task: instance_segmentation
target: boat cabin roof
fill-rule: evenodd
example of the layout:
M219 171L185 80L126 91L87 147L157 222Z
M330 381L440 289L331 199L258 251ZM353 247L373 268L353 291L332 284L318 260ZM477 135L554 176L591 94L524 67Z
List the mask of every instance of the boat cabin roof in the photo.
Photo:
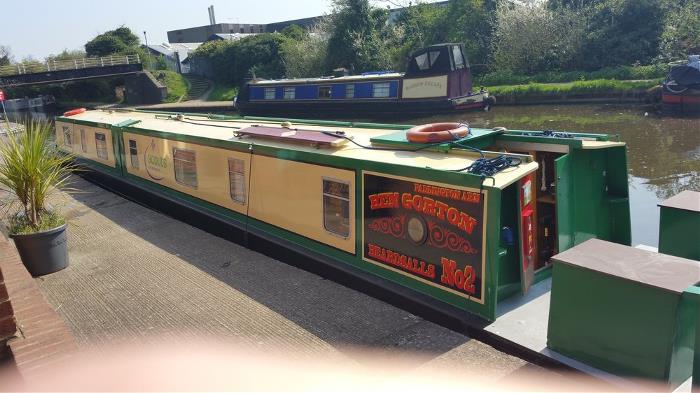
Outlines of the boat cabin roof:
M117 125L135 130L147 130L229 142L233 144L258 145L301 151L317 154L379 162L389 164L452 171L467 167L481 156L476 152L460 148L433 148L416 151L409 151L414 145L404 139L405 128L386 125L356 125L341 123L325 125L332 122L292 122L291 126L283 127L283 121L274 119L221 117L215 118L211 116L190 114L181 115L136 111L117 111L95 110L68 117L60 117L56 120L107 128ZM519 166L506 169L493 176L493 181L485 182L484 187L503 188L537 169L538 164L527 156L521 156L522 162ZM362 146L396 147L396 150L372 150L361 147L340 136L334 137L335 132L341 132L345 137ZM590 141L589 148L601 148L624 144L619 142ZM500 131L473 129L476 138ZM499 152L483 152L487 157L503 154Z
M394 72L379 72L375 73L370 73L362 75L353 75L333 77L333 76L310 78L298 78L266 80L257 80L248 84L253 85L264 86L269 85L292 84L305 84L312 83L316 84L331 83L367 81L372 81L388 79L394 79L403 77L404 73Z

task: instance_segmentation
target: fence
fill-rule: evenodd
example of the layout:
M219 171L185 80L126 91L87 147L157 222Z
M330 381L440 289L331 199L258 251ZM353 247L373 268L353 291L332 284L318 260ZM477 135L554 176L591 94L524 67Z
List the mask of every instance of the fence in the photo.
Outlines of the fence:
M44 62L35 62L21 63L0 67L0 76L18 75L56 71L63 70L72 70L119 65L137 64L141 62L139 55L126 55L122 56L114 56L86 58L59 61L51 60Z

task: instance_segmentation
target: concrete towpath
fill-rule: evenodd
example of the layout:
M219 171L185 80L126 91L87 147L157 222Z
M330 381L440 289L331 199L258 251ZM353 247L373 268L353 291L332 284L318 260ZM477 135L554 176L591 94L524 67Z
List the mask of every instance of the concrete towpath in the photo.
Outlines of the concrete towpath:
M69 217L69 242L70 266L65 270L37 279L43 293L72 330L79 346L85 348L99 348L117 340L121 342L143 342L190 337L232 338L252 348L263 343L311 354L348 359L363 364L362 356L354 356L357 348L368 349L392 356L410 354L422 359L412 366L423 368L448 364L452 367L487 370L482 377L497 380L532 366L519 359L371 297L214 236L118 196L76 176L73 185L80 192L56 195L54 204L62 207Z

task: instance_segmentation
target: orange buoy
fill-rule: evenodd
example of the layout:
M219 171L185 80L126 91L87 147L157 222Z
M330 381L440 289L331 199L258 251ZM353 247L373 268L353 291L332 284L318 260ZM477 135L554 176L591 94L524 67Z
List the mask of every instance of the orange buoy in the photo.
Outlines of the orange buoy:
M468 124L462 123L449 123L432 123L413 127L407 131L406 136L408 141L418 143L430 143L452 141L466 137L470 132Z
M79 114L85 112L86 112L86 108L79 108L75 109L64 112L63 116L66 117L67 117Z

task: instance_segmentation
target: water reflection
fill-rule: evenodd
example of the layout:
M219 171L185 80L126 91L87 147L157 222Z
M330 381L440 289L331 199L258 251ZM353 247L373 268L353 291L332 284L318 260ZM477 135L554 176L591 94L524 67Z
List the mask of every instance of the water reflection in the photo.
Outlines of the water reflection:
M658 202L684 190L700 191L700 118L688 118L661 117L655 114L646 114L643 108L636 106L602 105L539 106L500 106L489 112L476 112L457 115L446 115L407 120L402 123L418 124L440 121L467 121L475 127L491 128L501 126L511 129L551 129L567 131L592 132L619 134L621 140L627 143L631 210L633 231L632 236L633 244L644 244L656 246L658 242Z

